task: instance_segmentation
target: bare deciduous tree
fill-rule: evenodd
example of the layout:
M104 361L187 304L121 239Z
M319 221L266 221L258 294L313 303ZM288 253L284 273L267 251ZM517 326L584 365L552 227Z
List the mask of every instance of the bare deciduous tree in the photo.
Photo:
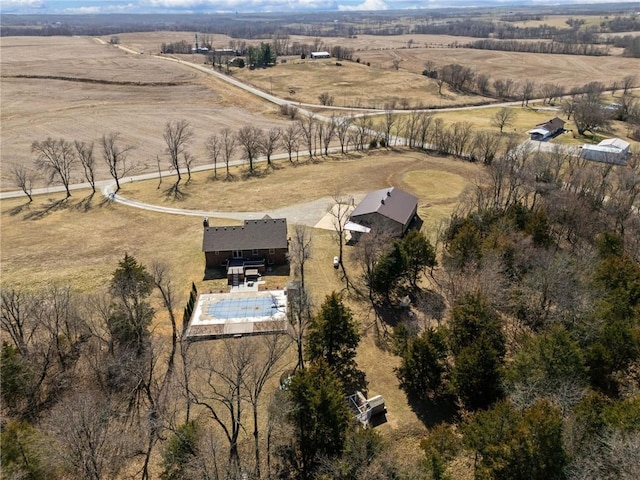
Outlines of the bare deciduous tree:
M516 112L512 109L508 107L503 107L495 113L495 114L492 118L492 125L500 129L500 133L502 133L505 126L511 125L514 121L516 117Z
M353 125L354 127L353 132L356 150L364 150L366 146L371 135L372 125L372 119L367 116L360 116L354 119Z
M384 108L385 111L383 119L384 136L385 146L388 147L390 146L391 134L392 129L396 122L396 116L394 112L395 106L395 102L390 101L385 103Z
M177 180L173 190L178 193L178 186L181 180L180 165L180 158L187 151L188 143L193 137L194 133L188 121L183 120L171 121L167 122L163 133L163 137L167 146L166 151L172 169L176 171Z
M622 94L623 96L628 94L633 87L637 84L637 76L632 74L628 75L623 78L621 88L622 86Z
M325 106L329 106L333 105L334 101L334 97L327 92L322 92L318 97L321 104Z
M187 184L190 182L191 178L191 173L193 164L195 160L195 156L190 153L186 151L184 152L183 153L183 162L187 170Z
M282 145L288 154L289 162L292 163L292 154L294 150L297 150L298 141L299 137L299 130L297 124L290 124L284 131L281 140Z
M313 159L314 153L313 146L313 142L315 135L315 129L316 125L315 116L312 114L298 119L298 128L307 148L310 160Z
M217 162L222 150L222 147L220 137L217 135L212 135L208 137L205 143L205 148L210 159L213 163L213 169L214 173L213 178L217 180Z
M528 105L529 100L531 99L534 93L535 89L535 82L532 80L525 80L521 86L521 96L522 100L521 105L522 106Z
M339 253L338 257L339 265L342 271L343 279L345 280L347 288L349 288L351 284L347 275L343 260L345 237L345 225L349 217L354 201L352 197L343 196L339 193L335 193L332 198L335 204L331 211L332 218L332 222L336 235L335 239L339 249Z
M118 421L118 413L110 401L96 392L84 392L77 393L65 399L54 408L45 423L45 428L55 440L48 445L49 453L56 459L62 461L63 465L78 478L93 480L100 480L104 478L116 478L125 465L127 460L133 453L130 442L134 432L123 423Z
M349 116L345 116L337 120L337 124L336 133L338 137L340 144L341 148L341 152L343 155L347 153L347 148L348 134L351 126L353 122L353 117Z
M493 87L496 95L500 98L507 99L511 97L514 91L515 83L513 80L509 78L505 80L501 79L495 79L493 82Z
M268 168L273 166L271 158L272 155L276 149L283 134L282 130L278 127L275 127L268 130L262 138L262 150L266 156Z
M244 153L244 157L249 163L249 172L254 173L254 162L262 151L264 133L260 128L252 126L243 126L237 133L236 138Z
M482 162L487 165L491 164L497 153L500 145L500 135L499 135L492 131L484 130L478 130L474 136L472 146L472 158Z
M229 168L229 164L233 155L235 151L236 145L236 138L228 127L222 130L222 151L224 158L226 169L226 178L228 181L231 177Z
M433 117L431 113L422 110L419 114L419 119L416 132L416 140L418 145L423 149L428 147L427 142L429 131L432 121Z
M30 366L23 373L11 371L12 375L21 374L20 378L13 378L13 384L19 386L18 391L10 392L3 388L3 399L9 394L13 395L10 409L18 416L31 419L37 418L43 408L56 402L61 394L71 383L72 371L78 359L77 350L82 342L86 329L77 312L77 299L68 287L52 286L46 291L33 295L10 288L3 289L1 293L0 314L0 326L19 353L21 360ZM3 371L4 378L10 373Z
M48 175L49 182L52 182L57 176L66 190L67 198L71 196L69 187L71 180L73 166L77 159L71 143L63 139L55 140L50 137L45 140L40 142L34 141L31 146L31 151L36 154L36 158L35 163L38 168Z
M322 146L324 147L324 152L325 156L328 156L328 151L330 144L334 137L336 133L337 124L334 117L332 116L329 123L325 126L324 135L322 142Z
M194 381L190 390L193 403L204 408L207 414L222 431L228 443L228 462L229 470L234 474L232 478L236 478L241 470L241 462L238 446L240 434L243 427L243 417L246 405L244 394L244 384L254 361L253 348L248 342L234 339L225 339L217 343L218 352L201 351L202 357L191 373L197 375L198 381Z
M483 95L487 95L489 91L490 80L490 76L487 74L483 73L479 73L476 77L476 86L479 92Z
M261 396L266 384L277 372L277 368L290 344L290 339L285 335L277 335L271 335L246 339L254 344L251 349L254 355L254 359L251 363L247 372L243 379L243 386L247 393L248 398L252 408L254 431L253 429L255 460L255 478L262 478L261 473L261 457L259 421L260 402Z
M116 183L116 193L120 188L120 179L131 171L131 167L127 165L128 154L133 150L134 146L124 146L120 145L120 133L116 132L113 132L108 134L104 134L101 140L101 144L103 151L103 158L109 169L110 174Z
M91 186L94 193L96 192L95 183L95 160L93 155L94 143L92 142L88 144L84 142L76 140L74 143L76 152L79 160L83 168L85 178Z
M455 122L450 129L450 134L452 153L457 157L461 158L467 155L468 148L472 138L472 126L470 122L463 121L461 122Z
M33 185L33 173L28 171L24 166L17 166L12 169L12 172L15 184L25 193L29 199L29 203L33 201L32 195Z

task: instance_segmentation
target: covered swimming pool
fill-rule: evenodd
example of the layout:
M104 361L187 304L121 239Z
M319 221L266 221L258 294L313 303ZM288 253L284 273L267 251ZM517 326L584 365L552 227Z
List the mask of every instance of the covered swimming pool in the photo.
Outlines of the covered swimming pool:
M278 308L284 308L284 305L279 307L277 297L263 296L258 297L231 297L222 299L215 303L208 305L207 314L218 319L229 319L255 317L269 317L278 313Z

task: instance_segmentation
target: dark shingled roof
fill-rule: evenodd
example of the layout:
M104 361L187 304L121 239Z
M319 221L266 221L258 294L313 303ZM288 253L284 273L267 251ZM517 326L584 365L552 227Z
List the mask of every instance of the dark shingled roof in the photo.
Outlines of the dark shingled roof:
M287 224L285 218L274 219L267 217L259 220L245 220L242 226L205 227L203 238L203 252L262 249L276 249L287 248L288 244L287 239Z
M360 215L368 214L376 212L404 225L406 225L411 219L418 202L418 198L413 195L394 187L390 187L368 193L351 214L350 217L357 223L356 217Z
M561 119L558 117L556 117L546 122L536 125L536 128L543 128L551 132L554 132L564 127L565 122Z

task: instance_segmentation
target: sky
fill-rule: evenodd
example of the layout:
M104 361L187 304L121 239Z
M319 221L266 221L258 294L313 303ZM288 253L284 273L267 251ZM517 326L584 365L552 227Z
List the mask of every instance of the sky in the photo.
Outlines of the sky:
M406 9L478 6L494 6L524 3L536 5L621 2L618 0L447 0L0 0L0 12L22 14L93 14L116 13L142 14L149 13L193 13L274 12L339 11ZM640 1L629 2L640 6Z

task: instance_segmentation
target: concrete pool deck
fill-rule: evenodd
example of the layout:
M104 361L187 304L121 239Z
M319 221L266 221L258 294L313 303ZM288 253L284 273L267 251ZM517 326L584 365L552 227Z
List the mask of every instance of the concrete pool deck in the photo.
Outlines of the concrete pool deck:
M199 294L195 307L185 334L190 340L200 340L234 336L277 333L286 331L288 326L287 315L287 296L285 290L272 290L268 291L253 291L245 292Z

